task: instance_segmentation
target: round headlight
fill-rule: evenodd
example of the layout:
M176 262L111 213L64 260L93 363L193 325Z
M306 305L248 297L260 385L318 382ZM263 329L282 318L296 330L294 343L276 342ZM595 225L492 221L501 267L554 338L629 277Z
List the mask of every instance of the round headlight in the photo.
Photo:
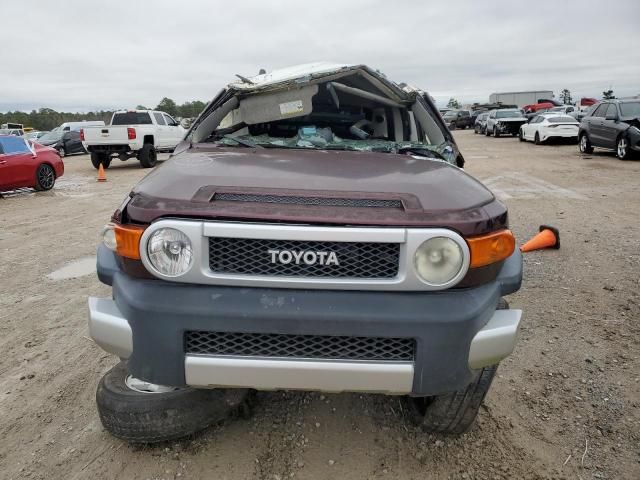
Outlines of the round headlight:
M455 241L450 238L444 237L434 237L422 243L416 251L414 261L417 274L424 282L434 286L444 285L453 280L460 272L463 267L464 261L463 251L460 245Z
M180 231L172 228L161 228L153 233L148 240L147 245L147 251L149 260L152 266L161 274L174 277L184 274L190 269L193 259L193 251L191 243L188 237Z

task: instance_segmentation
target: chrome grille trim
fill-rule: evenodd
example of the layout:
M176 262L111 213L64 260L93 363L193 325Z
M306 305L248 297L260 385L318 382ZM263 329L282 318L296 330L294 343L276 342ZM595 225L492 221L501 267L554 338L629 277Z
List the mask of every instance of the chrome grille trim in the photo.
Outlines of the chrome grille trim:
M308 225L291 225L172 219L157 220L145 230L140 242L140 257L147 270L160 279L180 283L287 289L362 290L375 291L433 291L447 289L459 282L468 271L470 259L469 249L465 240L454 231L442 228L423 228L335 227ZM209 263L209 237L307 241L381 243L399 243L399 258L397 275L392 278L341 278L217 273L211 270ZM456 277L446 285L435 286L424 283L416 274L413 261L416 249L426 240L435 237L447 237L457 242L463 253L463 267ZM159 228L176 228L188 236L192 244L194 261L189 271L178 277L165 277L154 270L147 255L147 243L150 236ZM265 302L274 301L272 292L265 292Z

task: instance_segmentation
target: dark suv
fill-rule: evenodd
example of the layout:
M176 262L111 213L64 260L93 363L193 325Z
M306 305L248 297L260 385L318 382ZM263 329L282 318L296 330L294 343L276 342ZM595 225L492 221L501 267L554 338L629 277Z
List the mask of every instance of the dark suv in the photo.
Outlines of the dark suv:
M615 150L617 158L627 160L634 154L640 153L640 98L630 100L612 100L603 102L594 109L591 114L582 119L579 131L579 146L580 152L589 154L593 152L594 147L606 148Z
M443 117L448 128L452 129L452 130L457 128L461 129L465 129L473 126L471 112L467 110L450 110L445 113Z

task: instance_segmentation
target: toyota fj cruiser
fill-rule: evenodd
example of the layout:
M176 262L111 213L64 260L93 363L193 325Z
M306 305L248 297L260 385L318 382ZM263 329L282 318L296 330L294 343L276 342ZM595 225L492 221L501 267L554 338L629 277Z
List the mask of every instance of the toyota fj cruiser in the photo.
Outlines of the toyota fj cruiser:
M299 389L332 392L373 392L405 396L413 416L430 432L461 433L471 426L501 360L513 351L522 311L510 309L502 297L520 289L523 261L508 226L507 209L482 184L459 168L464 160L429 95L407 86L402 87L366 66L312 64L246 78L227 86L204 109L170 159L144 178L115 212L98 249L97 269L100 280L113 288L112 298L89 298L89 330L96 343L123 360L99 382L97 401L101 421L112 434L128 440L146 442L176 438L205 427L242 404L247 390Z

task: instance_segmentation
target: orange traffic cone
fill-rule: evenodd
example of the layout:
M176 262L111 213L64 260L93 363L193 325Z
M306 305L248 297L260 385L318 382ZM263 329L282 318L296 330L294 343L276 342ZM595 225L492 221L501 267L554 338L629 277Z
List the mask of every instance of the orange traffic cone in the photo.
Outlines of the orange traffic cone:
M98 175L97 180L99 182L106 182L107 180L104 168L102 163L100 163L98 171Z
M535 236L520 247L521 252L528 252L540 249L551 248L556 249L560 249L560 237L559 232L556 228L545 225L539 226L540 233Z

